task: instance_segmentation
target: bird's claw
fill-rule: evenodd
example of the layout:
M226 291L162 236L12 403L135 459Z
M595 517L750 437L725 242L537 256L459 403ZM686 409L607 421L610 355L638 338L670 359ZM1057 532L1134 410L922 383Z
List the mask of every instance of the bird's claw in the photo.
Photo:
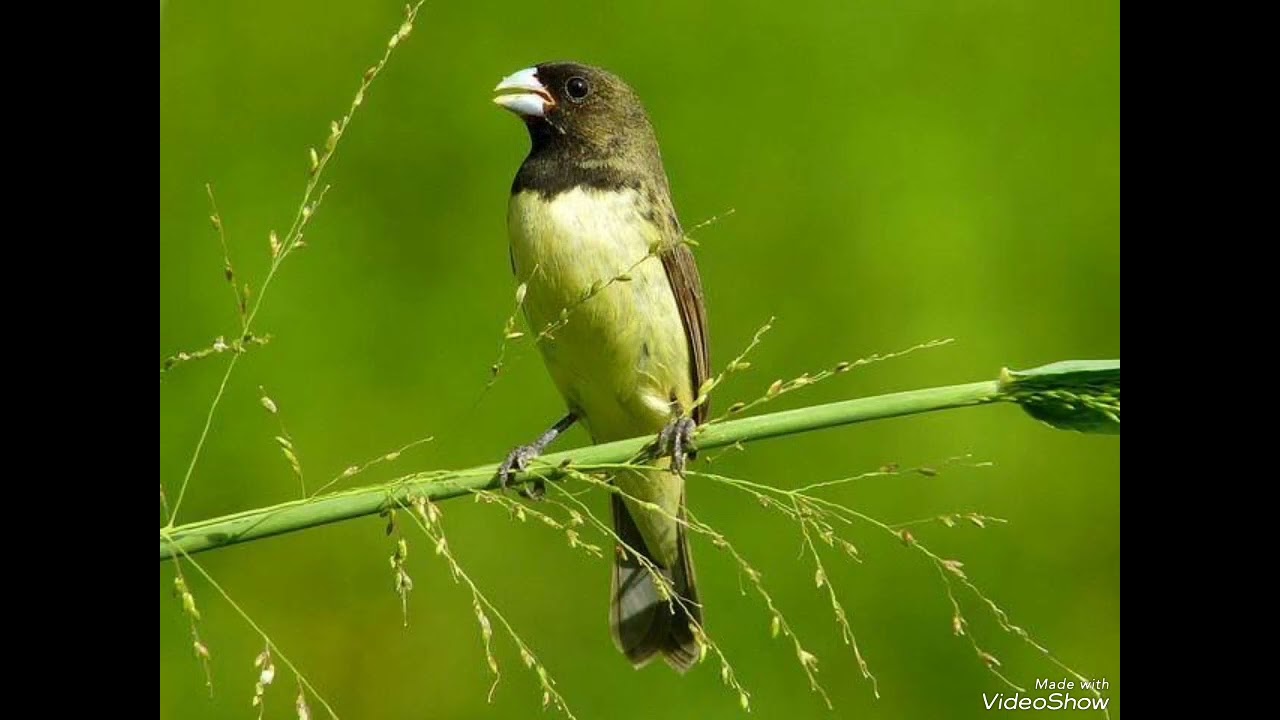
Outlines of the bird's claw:
M498 469L498 476L500 487L505 490L508 486L516 473L527 469L530 462L541 454L541 450L534 445L522 445L512 450ZM536 479L519 489L520 495L530 500L541 500L545 495L545 485L541 479Z
M685 469L687 458L694 451L692 436L697 424L692 418L685 416L678 416L673 418L659 434L657 448L657 457L671 457L671 470L679 475L683 475Z

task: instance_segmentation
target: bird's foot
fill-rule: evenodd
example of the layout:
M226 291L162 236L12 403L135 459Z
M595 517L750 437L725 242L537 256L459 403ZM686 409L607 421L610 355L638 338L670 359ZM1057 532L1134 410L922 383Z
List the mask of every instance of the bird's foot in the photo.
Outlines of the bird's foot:
M537 443L517 447L510 452L498 470L498 477L501 488L505 490L508 486L516 473L527 469L530 462L542 454L542 449ZM535 479L519 489L520 495L531 500L541 500L545 495L545 483L540 479Z
M697 424L692 418L685 416L675 416L659 434L657 444L657 457L671 457L671 470L679 475L683 475L687 459L694 451L692 436Z

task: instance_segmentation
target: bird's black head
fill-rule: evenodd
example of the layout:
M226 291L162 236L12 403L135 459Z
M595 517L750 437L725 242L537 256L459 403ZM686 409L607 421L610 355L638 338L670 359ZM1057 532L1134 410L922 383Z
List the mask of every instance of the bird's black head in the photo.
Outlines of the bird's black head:
M494 90L500 93L493 101L520 116L527 125L536 151L543 146L558 146L583 155L608 154L612 156L647 151L650 145L656 148L652 129L640 100L633 90L618 77L604 70L576 63L556 62L542 64L516 72L504 79Z

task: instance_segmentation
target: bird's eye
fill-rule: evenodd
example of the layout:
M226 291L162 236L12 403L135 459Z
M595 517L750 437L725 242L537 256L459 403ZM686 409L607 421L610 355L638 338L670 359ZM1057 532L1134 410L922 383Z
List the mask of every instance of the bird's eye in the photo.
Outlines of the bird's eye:
M573 101L580 101L586 97L590 91L590 86L586 79L575 76L568 80L565 87L568 95Z

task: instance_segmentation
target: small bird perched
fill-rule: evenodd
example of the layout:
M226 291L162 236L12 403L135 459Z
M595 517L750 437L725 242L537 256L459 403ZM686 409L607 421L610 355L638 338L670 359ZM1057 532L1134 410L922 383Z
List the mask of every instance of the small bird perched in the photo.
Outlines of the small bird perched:
M658 655L682 674L700 658L696 633L703 620L687 540L683 467L695 424L705 421L708 405L693 406L699 389L708 376L707 325L700 278L672 204L655 134L637 94L618 77L601 69L573 63L548 63L522 70L501 80L494 102L522 117L533 143L513 182L508 212L511 264L518 281L525 283L524 314L535 334L555 324L554 332L538 341L543 360L568 407L568 414L534 442L513 450L498 472L504 483L575 422L582 422L596 444L658 432L661 457L648 469L619 472L612 480L626 497L612 496L613 523L617 536L645 560L619 546L613 567L610 627L616 646L638 668ZM664 598L647 564L661 572L675 598Z

